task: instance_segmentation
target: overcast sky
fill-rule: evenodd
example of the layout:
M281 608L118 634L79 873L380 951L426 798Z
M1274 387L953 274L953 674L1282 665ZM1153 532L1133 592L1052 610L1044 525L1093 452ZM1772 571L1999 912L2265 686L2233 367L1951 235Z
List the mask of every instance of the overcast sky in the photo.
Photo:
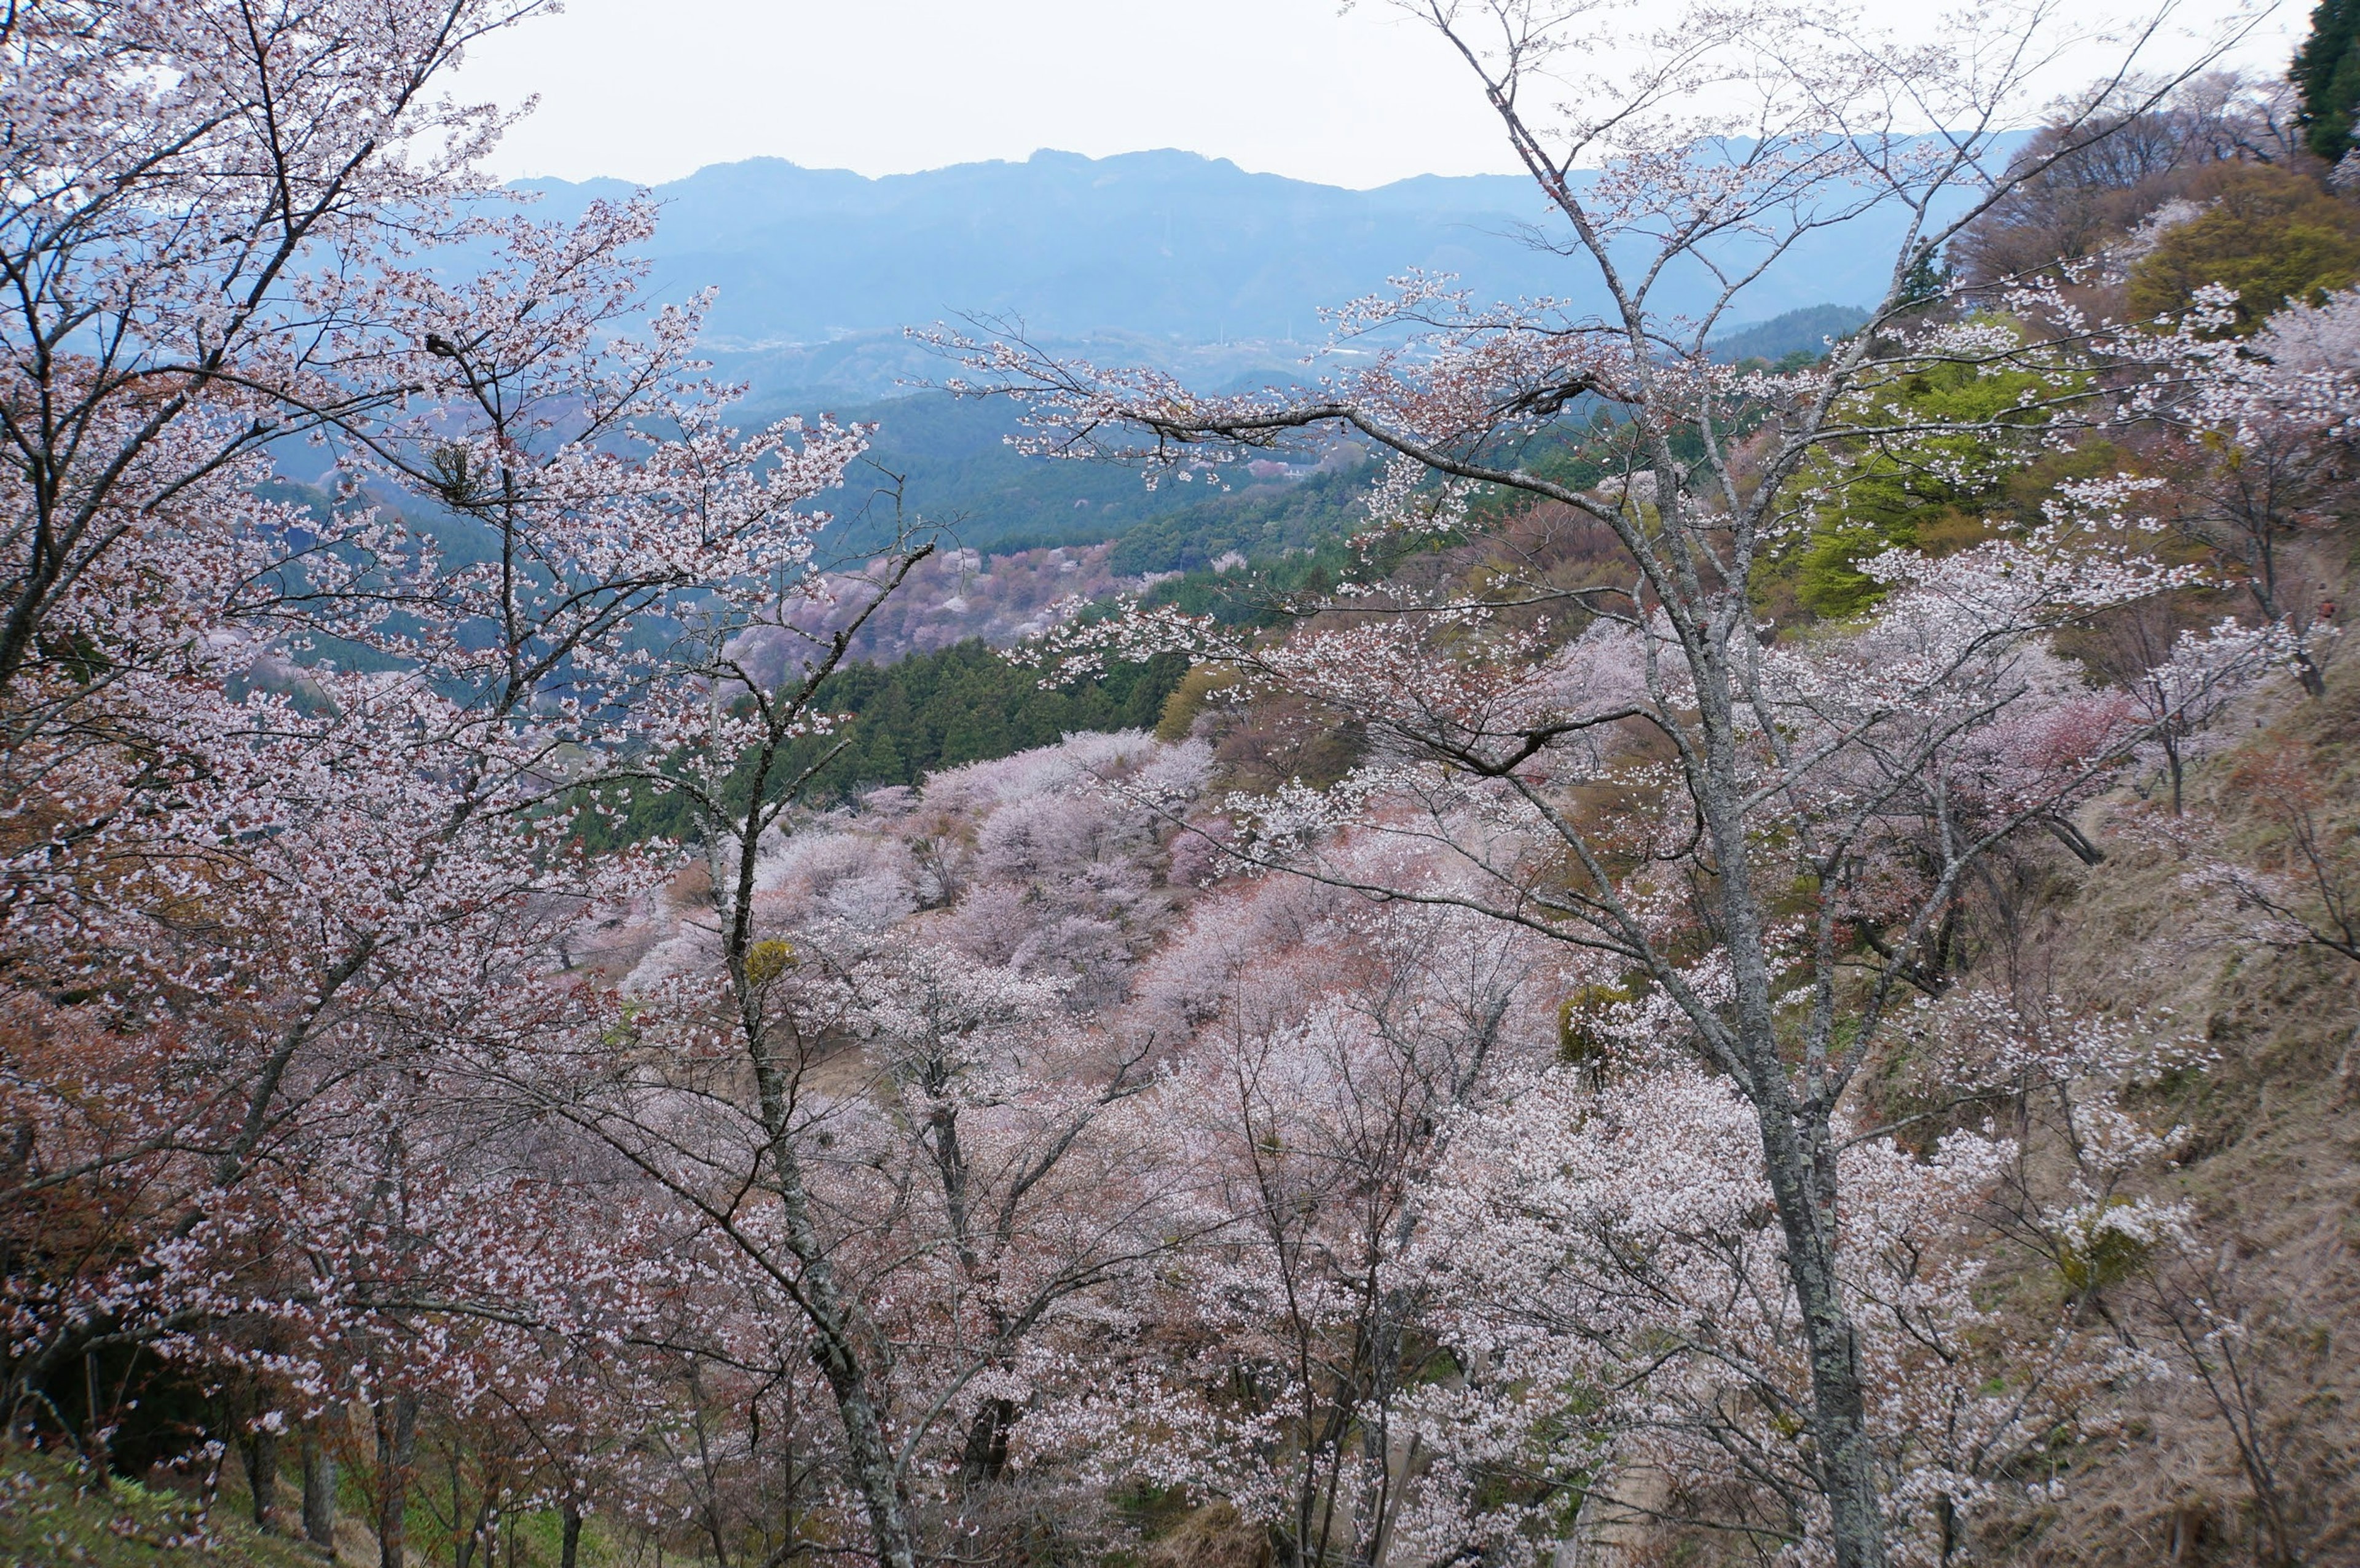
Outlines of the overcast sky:
M1369 0L1340 15L1336 0L567 0L563 15L540 17L477 47L458 86L464 93L512 104L537 93L539 111L510 133L494 165L502 176L617 177L658 183L716 163L764 155L876 176L989 158L1022 159L1043 146L1096 156L1167 147L1230 158L1246 168L1360 189L1420 173L1512 172L1514 165L1463 66L1432 36ZM2284 4L2244 54L2251 63L2280 69L2308 6ZM2197 0L2192 9L2219 13L2221 0ZM2118 15L2113 0L2079 1Z

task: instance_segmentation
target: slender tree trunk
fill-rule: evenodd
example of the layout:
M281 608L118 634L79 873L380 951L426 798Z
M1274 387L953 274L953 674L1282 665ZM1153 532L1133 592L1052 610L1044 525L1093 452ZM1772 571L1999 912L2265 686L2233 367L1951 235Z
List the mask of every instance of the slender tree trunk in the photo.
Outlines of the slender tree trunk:
M482 1551L484 1568L497 1568L498 1542L499 1517L497 1508L497 1493L488 1475L485 1482L485 1493L479 1504L474 1519L461 1540L454 1543L454 1568L472 1568L478 1549ZM454 1491L454 1519L456 1514Z
M900 1469L860 1355L867 1326L862 1309L844 1291L811 1211L807 1187L792 1138L786 1088L764 1039L763 1020L743 977L743 951L733 956L733 976L738 982L747 1040L769 1141L768 1158L785 1226L784 1243L801 1269L801 1304L812 1334L812 1356L831 1388L844 1433L849 1480L868 1516L876 1554L885 1568L916 1568L914 1547L902 1493Z
M2322 698L2326 694L2323 674L2307 648L2298 648L2294 657L2294 664L2300 687L2310 698Z
M2053 815L2042 819L2043 824L2052 836L2070 850L2086 865L2093 866L2104 863L2105 857L2103 851L2096 845L2074 824L2061 815ZM2179 786L2178 773L2175 766L2173 779L2174 811L2178 813Z
M336 1478L335 1460L326 1451L316 1423L307 1423L302 1427L299 1442L302 1477L302 1524L305 1539L333 1557Z
M768 1142L767 1158L783 1220L785 1247L800 1268L800 1303L812 1334L811 1355L830 1387L844 1433L849 1482L868 1515L875 1552L883 1568L916 1568L914 1544L902 1490L901 1470L862 1357L864 1341L870 1339L865 1311L843 1288L811 1210L807 1186L794 1146L788 1088L770 1047L767 1026L756 990L746 975L746 955L751 945L746 902L750 895L753 835L748 834L734 905L729 910L728 963Z
M377 1403L375 1409L378 1486L377 1529L379 1544L380 1568L406 1568L406 1506L410 1467L414 1457L418 1403L415 1394L400 1393Z
M2293 617L2282 611L2275 577L2275 551L2271 542L2273 528L2256 532L2256 549L2247 554L2250 593L2266 620L2293 625ZM2308 696L2314 698L2325 696L2324 678L2306 647L2297 648L2293 661L2300 685Z
M812 1212L807 1186L793 1144L788 1084L770 1050L770 1029L758 989L747 974L753 944L752 905L764 800L792 728L782 716L752 750L754 764L747 817L733 822L725 811L708 824L707 852L715 910L724 922L723 953L756 1085L773 1184L785 1224L784 1246L800 1269L800 1305L812 1334L811 1353L831 1388L844 1434L849 1480L868 1516L876 1556L883 1568L917 1568L899 1462L862 1357L873 1337L863 1306L844 1290ZM825 650L804 670L800 687L782 698L781 713L798 717L808 709L820 682L841 665L855 632L934 549L928 543L901 557L877 595L848 625L836 629ZM727 865L724 835L709 831L725 823L738 851L735 869Z
M1842 1299L1835 1258L1835 1216L1830 1194L1822 1195L1809 1141L1824 1144L1824 1137L1809 1138L1787 1118L1765 1106L1761 1123L1770 1179L1787 1244L1787 1267L1803 1319L1811 1377L1812 1406L1810 1426L1819 1478L1830 1511L1831 1541L1837 1568L1883 1568L1885 1560L1884 1526L1874 1453L1868 1431L1857 1334Z
M249 1433L242 1446L251 1497L253 1523L257 1531L269 1535L281 1532L278 1499L281 1446L277 1432L257 1429Z
M101 1488L110 1486L112 1477L112 1454L106 1422L102 1415L95 1353L86 1347L82 1353L84 1419L82 1443L86 1465Z
M449 1469L451 1479L453 1508L452 1514L454 1529L453 1568L472 1568L476 1550L484 1536L489 1513L488 1477L486 1481L486 1497L479 1503L474 1519L464 1530L456 1530L461 1515L464 1475L459 1448L454 1442L450 1451Z
M578 1503L570 1494L561 1507L560 1568L576 1568L583 1520Z
M798 1161L774 1146L788 1224L788 1243L803 1267L803 1295L814 1333L813 1355L834 1393L846 1439L852 1481L869 1517L876 1553L886 1568L916 1568L916 1559L895 1457L857 1346L861 1325L857 1309L843 1291L812 1221Z
M1721 867L1719 899L1733 992L1732 1043L1743 1080L1738 1084L1756 1116L1774 1197L1786 1240L1786 1265L1803 1322L1809 1361L1816 1467L1830 1508L1834 1568L1884 1568L1887 1557L1874 1454L1867 1428L1858 1337L1841 1294L1836 1262L1838 1181L1826 1109L1796 1099L1775 1021L1768 918L1750 889L1752 837L1742 803L1746 792L1738 751L1725 640L1716 640L1694 661L1705 743L1698 800Z

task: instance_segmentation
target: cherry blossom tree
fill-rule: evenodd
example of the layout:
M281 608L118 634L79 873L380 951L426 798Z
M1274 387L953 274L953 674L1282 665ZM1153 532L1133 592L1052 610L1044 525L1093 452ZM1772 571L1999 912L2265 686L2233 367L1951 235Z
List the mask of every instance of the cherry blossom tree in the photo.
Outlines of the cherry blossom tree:
M446 571L430 550L390 558L398 539L364 519L352 536L388 553L335 583L276 596L266 608L281 627L323 628L400 662L383 675L281 668L282 695L252 691L260 648L238 631L207 633L171 663L115 676L100 705L81 698L80 731L11 754L60 811L16 848L9 889L30 954L20 978L102 952L164 972L88 974L71 986L140 997L172 996L235 1048L206 1053L216 1072L165 1090L164 1121L69 1165L76 1181L126 1160L186 1161L191 1144L211 1149L205 1184L230 1187L256 1169L266 1140L300 1133L305 1097L402 1051L471 1039L489 996L595 1018L569 986L546 984L563 964L562 932L587 910L628 898L657 871L640 856L589 865L565 845L568 811L554 808L595 715L607 719L605 745L630 739L615 709L644 693L633 642L662 596L746 575L789 572L825 518L792 509L839 474L855 439L832 432L795 450L790 425L747 442L708 419L677 397L631 409L672 422L639 463L576 452L573 432L548 421L497 438L509 463L553 446L574 474L562 504L519 500L503 511L492 561ZM533 329L534 370L563 366L576 407L606 378L585 317L573 317L574 334ZM586 287L614 257L617 234L595 225L570 274ZM661 729L670 711L650 695L632 710ZM657 363L676 374L686 340L674 332ZM544 292L534 307L564 316L563 296Z
M2132 767L2180 774L2228 703L2287 666L2317 690L2321 610L2289 579L2286 541L2349 481L2352 295L2290 310L2247 341L2212 337L2222 299L2152 331L2084 321L2066 283L1946 297L1932 264L1966 224L2162 104L2208 48L2158 79L2124 70L2017 147L2052 18L2037 9L1906 47L1840 14L1749 5L1663 20L1604 3L1411 5L1480 75L1590 300L1487 306L1425 277L1338 313L1338 355L1306 388L1221 398L993 342L953 345L1032 407L1038 445L1188 474L1340 427L1388 453L1363 539L1371 570L1273 637L1226 633L1168 612L1073 619L1050 644L1065 665L1179 646L1223 662L1228 692L1332 718L1360 763L1338 785L1207 800L1208 748L1090 736L821 814L804 798L846 739L820 694L933 547L923 522L842 561L823 510L867 435L826 420L743 430L694 349L707 301L649 304L644 197L547 224L491 192L477 169L502 117L435 95L468 43L536 8L529 0L85 0L0 17L6 93L0 651L0 1270L8 1420L67 1430L103 1472L131 1395L98 1396L101 1357L152 1356L232 1379L260 1519L285 1430L305 1434L307 1526L333 1450L366 1497L388 1568L426 1519L463 1568L523 1510L555 1508L569 1563L594 1508L721 1560L988 1554L1025 1478L1148 1476L1227 1497L1295 1562L1536 1558L1569 1523L1681 1511L1846 1567L1931 1557L2118 1374L2079 1314L2109 1269L2180 1234L2125 1174L2165 1145L2102 1094L2146 1060L2122 1030L2027 1023L1961 987L1961 909L1984 858L2039 833L2098 857L2076 814ZM1775 577L1890 464L1998 467L2162 421L2234 454L2193 513L2135 474L2084 478L1947 551L1870 550L1855 620L1773 620ZM1789 375L1715 364L1708 341L1806 234L1898 215L1885 297L1866 331ZM2262 870L2200 869L2274 941L2352 952L2347 844L2296 784L2255 773L2291 817ZM2156 547L2176 523L2231 560L2261 622L2191 632L2114 689L2092 683L2055 635L2198 575ZM2079 1287L2053 1332L2017 1341L1977 1293L1976 1247L1995 1233ZM694 843L593 858L578 830L625 788L682 797ZM1571 583L1485 532L1502 500L1546 503L1600 542ZM1960 415L1906 394L1933 372L2005 392L2000 411ZM628 926L653 944L628 982L583 952L585 927ZM328 465L316 497L272 485L299 441ZM1930 1066L1919 1105L1892 1106L1894 1053ZM1429 543L1471 569L1382 572Z
M813 639L811 657L785 689L759 687L735 660L750 643L715 594L692 639L707 662L679 666L705 703L706 745L657 777L690 798L706 850L696 908L633 972L625 1051L605 1043L519 1059L512 1081L539 1105L612 1149L669 1199L683 1236L724 1279L726 1361L775 1386L815 1367L836 1420L825 1438L828 1475L803 1506L817 1532L858 1519L880 1562L912 1563L932 1538L957 1540L985 1523L1026 1415L1076 1375L1066 1342L1093 1334L1084 1301L1171 1247L1188 1222L1159 1179L1169 1150L1140 1105L1159 1037L1091 1029L1069 1006L1065 943L1010 942L997 878L1054 876L1096 864L1100 891L1138 891L1086 847L1108 835L1095 800L1049 791L1090 779L1072 765L984 766L941 780L939 801L880 802L877 820L921 842L938 810L985 807L968 859L923 866L901 836L834 835L795 815L797 792L825 758L790 764L790 747L826 730L812 694L860 626L858 612ZM918 558L922 545L890 559L885 590ZM1099 748L1116 758L1154 747L1136 735ZM1154 849L1153 833L1116 838L1136 854Z
M2202 449L2180 525L2227 558L2258 613L2293 642L2289 659L2306 691L2316 697L2325 687L2312 645L2333 633L2332 604L2322 604L2305 547L2324 519L2348 502L2360 454L2360 383L2353 368L2360 339L2360 291L2344 290L2318 304L2290 302L2249 340L2212 345L2201 392L2189 401L2185 415Z
M492 108L454 104L432 89L473 41L536 8L535 5L459 0L380 5L97 1L15 12L0 27L12 105L0 246L11 289L5 318L8 389L0 411L12 487L5 528L5 619L0 622L0 691L13 688L51 635L60 603L94 575L126 583L115 557L136 552L197 585L217 575L202 558L277 520L250 495L267 444L383 405L402 388L346 356L350 329L377 318L385 267L457 227L460 200L486 189L475 165L503 123Z
M704 720L714 693L666 655L688 612L813 592L814 500L858 450L858 433L788 422L743 435L691 353L701 307L651 311L640 296L650 209L623 203L553 227L501 210L475 168L500 118L433 95L466 43L532 5L102 5L13 16L5 25L9 102L39 108L9 138L9 594L0 648L8 811L0 868L9 1037L7 1400L13 1420L44 1409L63 1367L127 1349L254 1367L303 1401L290 1419L327 1427L355 1399L376 1431L366 1473L388 1562L399 1562L421 1420L530 1426L551 1436L548 1465L580 1478L594 1463L587 1384L558 1376L597 1345L648 1336L639 1269L654 1256L618 1206L593 1215L560 1190L570 1152L527 1138L508 1067L610 1036L614 1000L568 956L580 923L629 904L671 869L661 855L588 861L572 841L576 783ZM339 466L327 506L264 500L274 445L311 436ZM625 1379L600 1408L661 1421L659 1397ZM109 1415L86 1410L79 1437L103 1465Z
M1124 454L1165 473L1340 427L1387 451L1443 493L1473 485L1589 517L1620 543L1622 583L1569 591L1501 562L1474 592L1437 599L1397 585L1330 600L1326 624L1272 646L1212 648L1278 688L1312 696L1371 735L1371 762L1335 792L1287 791L1257 811L1264 858L1385 898L1459 902L1583 952L1674 1005L1701 1060L1733 1086L1761 1142L1808 1368L1808 1465L1842 1568L1888 1559L1859 1323L1842 1287L1841 1106L1981 855L2098 788L2145 731L2099 710L2058 723L2068 693L2041 671L2048 633L2177 581L2146 544L2158 527L2129 481L2086 486L2041 527L1934 561L1899 551L1867 563L1885 603L1859 636L1776 638L1762 623L1756 593L1829 485L1840 506L1851 455L2051 421L2052 435L2148 409L2105 371L2111 339L2060 300L1997 301L2014 319L1928 308L1926 263L2010 191L2158 102L2212 56L2217 38L2132 88L2164 22L2131 27L2117 67L2028 158L2001 140L2029 109L2037 64L2068 39L2037 9L1955 17L1925 44L1905 45L1846 12L1703 8L1666 22L1611 6L1413 5L1466 62L1547 202L1579 297L1488 307L1426 277L1338 311L1337 336L1367 357L1300 389L1205 397L1158 373L1056 361L1015 340L937 339L968 365L959 387L1027 397L1043 452ZM1873 210L1898 219L1884 293L1866 328L1809 370L1781 377L1713 364L1707 340L1803 235ZM1477 898L1322 861L1326 832L1343 820L1458 853L1490 886ZM1878 390L1934 365L2027 378L2016 408L1995 421L1900 410ZM1585 488L1525 458L1565 412L1606 414L1596 459L1619 483ZM1134 653L1191 635L1165 617L1106 629ZM1622 639L1616 669L1567 639ZM1667 304L1685 283L1703 303Z
M1810 1393L1802 1328L1750 1109L1731 1085L1667 1052L1645 1005L1620 1003L1600 1025L1621 1046L1605 1079L1563 1066L1537 1075L1463 1131L1429 1201L1433 1225L1404 1266L1442 1304L1439 1330L1469 1373L1459 1384L1429 1391L1408 1415L1434 1456L1404 1527L1429 1559L1469 1549L1515 1561L1546 1550L1564 1515L1486 1477L1549 1477L1580 1499L1576 1539L1610 1540L1635 1524L1711 1531L1768 1552L1824 1544L1824 1497L1797 1436ZM2156 1357L2126 1351L2087 1297L2186 1223L2178 1209L2131 1197L2125 1184L2172 1140L2125 1112L2123 1094L2189 1057L2185 1047L2110 1021L2027 1017L1989 993L1913 1007L1904 1030L1929 1043L1902 1114L1880 1127L1847 1127L1838 1152L1851 1192L1836 1256L1872 1379L1867 1415L1895 1557L1938 1563L1966 1549L1975 1519L2009 1490L2048 1486L2057 1435L2105 1430L2122 1381L2157 1374ZM2049 1319L1993 1310L1978 1281L2027 1263L2066 1284L2066 1308Z
M2360 962L2360 844L2336 810L2317 755L2306 746L2281 739L2238 758L2227 781L2247 802L2235 815L2249 824L2239 833L2218 807L2170 824L2144 824L2148 834L2183 861L2182 879L2191 890L2227 906L2218 932L2234 941L2283 950L2315 949Z
M1386 1562L1404 1497L1430 1455L1410 1439L1404 1414L1434 1356L1434 1300L1395 1275L1396 1262L1425 1237L1426 1193L1461 1111L1490 1101L1497 1080L1547 1058L1550 1030L1542 944L1459 910L1371 907L1360 898L1293 879L1259 879L1213 889L1149 965L1135 993L1133 1027L1193 1039L1157 1096L1199 1177L1203 1235L1122 1297L1137 1329L1098 1348L1100 1365L1120 1370L1109 1385L1066 1402L1051 1429L1079 1463L1113 1479L1134 1477L1228 1502L1287 1563Z

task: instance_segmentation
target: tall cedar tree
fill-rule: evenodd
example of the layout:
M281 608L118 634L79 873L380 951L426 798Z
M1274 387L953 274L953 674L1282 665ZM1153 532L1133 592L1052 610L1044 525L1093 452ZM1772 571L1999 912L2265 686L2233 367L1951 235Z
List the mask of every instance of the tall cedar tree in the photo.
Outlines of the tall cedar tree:
M2309 149L2332 163L2339 161L2353 146L2355 109L2360 109L2360 0L2323 0L2313 11L2311 34L2296 56L2289 74L2300 98L2299 118Z

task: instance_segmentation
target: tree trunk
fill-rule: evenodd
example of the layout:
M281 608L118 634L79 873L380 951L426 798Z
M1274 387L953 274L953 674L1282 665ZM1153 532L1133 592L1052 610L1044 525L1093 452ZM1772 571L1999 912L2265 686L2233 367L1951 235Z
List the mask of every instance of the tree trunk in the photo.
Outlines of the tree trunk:
M2323 673L2306 648L2298 648L2294 657L2294 663L2300 684L2309 698L2321 698L2325 696L2325 686Z
M1885 1568L1885 1551L1874 1459L1867 1427L1858 1339L1842 1297L1836 1266L1837 1174L1827 1110L1795 1099L1775 1020L1768 917L1751 891L1752 834L1743 806L1747 789L1739 761L1725 640L1691 658L1706 737L1705 763L1696 793L1721 871L1719 898L1734 996L1730 1041L1743 1092L1757 1120L1772 1190L1787 1243L1786 1267L1803 1320L1811 1374L1811 1433L1819 1478L1829 1507L1835 1568Z
M917 1568L914 1546L902 1492L901 1470L861 1357L861 1345L869 1336L865 1312L836 1279L828 1248L812 1214L808 1192L792 1141L788 1094L764 1040L765 1026L751 987L745 980L741 921L740 949L730 961L769 1144L767 1154L783 1219L785 1247L802 1269L800 1303L812 1334L811 1355L830 1386L844 1433L849 1481L868 1517L876 1556L884 1568Z
M100 1488L104 1488L111 1485L113 1462L107 1424L102 1415L95 1353L86 1348L82 1352L84 1414L81 1442L85 1465Z
M380 1568L406 1568L406 1517L407 1489L415 1447L418 1399L414 1394L399 1393L375 1405L378 1489L377 1517Z
M1872 1443L1868 1432L1857 1335L1841 1296L1835 1258L1835 1217L1831 1203L1820 1195L1808 1144L1803 1130L1765 1106L1761 1121L1769 1174L1787 1245L1789 1276L1797 1290L1809 1356L1812 1403L1809 1425L1821 1486L1830 1507L1832 1550L1837 1568L1882 1568L1885 1561L1884 1526Z
M2080 828L2060 815L2042 818L2042 823L2050 833L2086 865L2093 866L2104 863L2104 852L2089 840ZM2174 813L2178 814L2180 785L2176 761L2173 769Z
M784 1219L786 1247L802 1269L802 1305L812 1332L812 1355L833 1393L845 1436L850 1482L868 1516L876 1555L885 1568L916 1568L914 1547L902 1494L899 1466L858 1349L867 1329L861 1307L844 1291L813 1217L799 1160L791 1144L785 1095L758 1034L748 1029L755 1044L752 1054L770 1139L770 1160Z
M326 1452L315 1423L306 1423L300 1431L300 1450L302 1476L302 1523L304 1538L333 1558L336 1469L333 1458Z
M814 1326L813 1354L834 1394L846 1437L852 1481L869 1517L876 1554L886 1568L917 1568L914 1549L901 1495L898 1465L855 1345L855 1318L826 1258L818 1253L798 1174L792 1210L802 1212L803 1234L814 1249L803 1258L804 1295Z
M253 1523L257 1531L267 1534L280 1533L278 1499L281 1446L277 1432L257 1428L247 1435L242 1446L251 1497Z
M561 1523L560 1568L576 1568L583 1520L578 1503L570 1495L561 1507Z
M983 1400L971 1423L960 1465L961 1488L970 1490L999 1481L1006 1472L1010 1432L1014 1416L1014 1403L1005 1398Z

